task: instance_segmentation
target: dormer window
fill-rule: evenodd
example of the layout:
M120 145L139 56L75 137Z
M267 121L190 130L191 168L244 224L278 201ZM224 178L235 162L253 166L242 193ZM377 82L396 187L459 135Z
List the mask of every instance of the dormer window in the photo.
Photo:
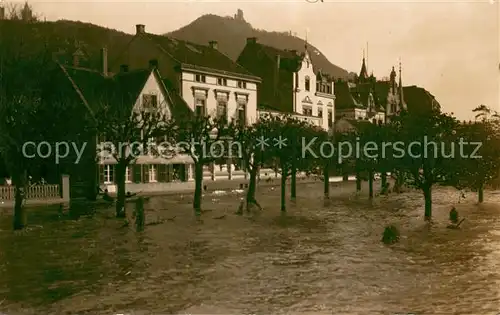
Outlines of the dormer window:
M198 82L204 83L206 82L206 78L205 75L197 74L195 76L195 81Z
M143 97L143 107L144 109L157 108L158 103L158 99L157 95L151 94L144 94Z
M306 76L305 79L305 89L306 91L310 91L310 80L309 76Z
M223 86L227 86L227 79L223 78L217 78L217 85Z

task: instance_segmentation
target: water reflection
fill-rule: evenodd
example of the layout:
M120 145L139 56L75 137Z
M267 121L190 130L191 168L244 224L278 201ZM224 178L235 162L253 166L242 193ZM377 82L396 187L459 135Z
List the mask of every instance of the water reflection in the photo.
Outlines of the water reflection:
M189 196L153 198L146 205L146 221L151 222L163 218L174 218L161 224L148 226L143 233L136 233L132 227L123 227L123 223L110 218L114 209L97 209L95 214L58 218L56 207L30 211L30 223L38 226L20 236L10 232L10 217L2 216L0 222L0 295L6 299L0 306L1 311L17 315L21 309L33 308L38 313L69 313L88 314L126 312L172 313L181 311L195 313L329 313L370 314L391 312L488 314L497 311L500 301L500 194L486 194L487 204L475 206L472 194L465 202L456 205L461 217L467 218L459 230L446 229L449 208L457 199L455 190L441 189L435 192L434 222L431 226L423 222L422 195L416 192L368 201L365 195L356 196L347 188L333 188L331 202L323 203L321 185L301 185L296 205L290 205L288 217L281 216L279 210L279 191L263 187L260 201L265 211L252 221L231 214L238 208L239 198L233 194L205 197L205 210L202 223L193 220ZM395 223L401 230L401 243L386 247L380 241L383 227ZM223 213L228 214L224 219L214 220Z

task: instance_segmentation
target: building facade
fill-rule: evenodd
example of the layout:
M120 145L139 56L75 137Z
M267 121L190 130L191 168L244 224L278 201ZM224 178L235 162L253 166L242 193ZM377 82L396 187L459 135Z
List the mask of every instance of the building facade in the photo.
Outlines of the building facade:
M248 38L247 43L237 61L241 65L252 73L260 77L262 81L258 89L258 108L260 116L270 114L283 113L290 114L295 117L328 130L333 126L335 115L335 99L333 79L329 75L314 67L314 62L306 45L302 53L291 50L281 50L258 43L256 38Z
M406 105L404 97L401 74L401 67L399 73L399 84L396 80L396 73L393 66L389 79L378 80L373 75L368 75L365 58L363 58L361 69L359 74L352 81L336 81L335 88L337 98L336 119L359 120L364 120L380 124L388 122L392 116L396 115L402 109L406 109Z
M196 115L209 115L213 117L224 118L229 122L235 120L248 125L257 121L257 85L260 80L218 50L217 42L211 41L205 46L147 33L144 25L136 25L136 34L121 52L115 60L103 61L103 68L109 69L111 73L118 73L139 71L149 64L149 69L154 68L157 75L145 81L143 87L134 104L139 107L144 102L159 104L165 103L164 108L172 110L172 114L188 113ZM192 159L188 156L179 154L171 158L165 159L142 155L126 172L127 191L165 191L174 185L194 181L194 167ZM234 179L246 177L240 166L229 161L221 165L213 164L204 168L204 179L211 180L234 178ZM112 193L115 188L114 166L116 161L110 159L100 162L99 173L99 183Z

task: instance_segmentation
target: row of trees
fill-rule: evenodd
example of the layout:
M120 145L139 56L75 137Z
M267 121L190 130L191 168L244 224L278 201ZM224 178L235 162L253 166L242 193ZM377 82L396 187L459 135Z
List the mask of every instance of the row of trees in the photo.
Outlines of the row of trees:
M477 107L477 121L467 124L461 123L450 115L435 111L430 111L416 114L404 112L387 124L359 124L354 131L342 132L328 132L288 116L273 116L263 117L255 124L247 125L206 116L196 117L192 114L171 117L162 112L145 111L132 113L130 104L117 103L113 100L102 100L89 106L89 114L83 125L71 123L75 108L70 106L62 91L59 98L46 97L60 91L60 86L54 91L54 84L46 74L47 66L53 58L50 53L40 54L30 52L18 58L1 58L2 64L0 75L0 116L5 118L0 121L0 154L4 159L16 189L16 198L14 214L14 229L22 229L26 223L23 207L24 193L28 168L34 161L23 156L22 145L27 141L59 140L63 129L65 134L88 134L100 135L120 149L113 154L118 163L116 170L117 192L116 217L125 217L125 177L126 167L136 162L134 148L123 143L143 142L145 146L150 139L180 144L175 151L167 147L151 153L172 156L179 154L190 155L194 162L195 189L193 207L196 216L201 215L203 169L205 165L220 161L219 155L212 157L209 149L215 142L227 142L226 149L238 149L230 154L234 163L242 164L249 175L249 187L246 198L246 208L257 205L256 190L259 168L271 165L281 174L281 211L286 212L286 181L290 179L290 195L292 201L296 199L296 178L298 171L323 177L324 183L325 199L329 194L328 176L335 170L344 174L356 174L359 190L362 179L369 182L369 197L374 198L374 173L382 173L382 186L386 187L387 178L385 174L390 172L394 178L396 191L402 184L411 185L422 191L425 199L425 218L430 219L432 215L432 188L437 184L448 185L476 190L482 203L484 187L497 178L500 165L500 157L496 150L500 145L498 115L485 106ZM321 155L320 151L329 151L324 142L332 143L337 149L340 142L349 142L352 148L378 143L378 156L365 155L345 157L339 162L338 150L331 155ZM434 141L440 145L436 147L423 145L413 150L422 153L419 157L407 155L398 156L395 148L384 144L398 141L423 143ZM475 153L475 146L465 146L463 154L456 153L448 157L443 155L442 144L447 148L461 141L466 142L481 142L481 147ZM475 159L464 157L473 153L482 157ZM385 157L380 154L382 146L386 150ZM230 141L239 143L239 146L229 146ZM4 46L2 54L9 55Z
M138 137L141 131L149 137L160 137L172 143L183 142L178 151L170 154L189 154L195 163L195 188L193 206L196 215L200 215L203 174L203 167L218 160L206 148L217 142L226 141L226 153L230 147L239 149L230 153L234 162L244 166L249 176L249 187L246 198L246 208L255 205L260 207L256 198L257 177L261 166L272 165L281 175L281 211L286 213L286 186L290 178L290 195L293 202L296 198L296 178L298 171L321 176L324 181L325 198L329 196L329 179L332 169L344 174L355 173L359 184L363 178L369 182L369 199L374 197L374 174L382 173L382 192L387 186L387 173L392 173L397 191L402 184L410 185L422 191L425 202L425 219L432 218L432 190L435 185L449 185L461 189L468 188L478 192L479 202L483 202L483 189L499 176L500 156L496 150L500 146L499 121L498 116L485 106L480 106L475 111L478 117L474 123L462 123L450 115L435 111L417 114L403 112L389 123L384 125L360 124L354 131L342 132L328 132L288 116L273 116L261 117L257 123L249 126L235 122L228 123L224 120L213 119L209 116L162 120L160 116L151 120L149 115L139 121L147 122L148 129L141 125L135 133ZM117 216L123 216L124 188L125 167L134 159L123 155L124 151L117 158L119 162ZM376 153L370 156L365 149L346 158L340 164L339 153L331 150L339 147L340 142L348 142L352 148L367 148L370 142ZM130 142L139 140L125 136L131 134L121 131L105 134L116 142ZM399 141L405 144L407 151L399 153L393 144ZM410 143L419 143L414 149L408 148ZM102 122L111 129L108 119ZM239 146L231 146L230 141L237 142Z

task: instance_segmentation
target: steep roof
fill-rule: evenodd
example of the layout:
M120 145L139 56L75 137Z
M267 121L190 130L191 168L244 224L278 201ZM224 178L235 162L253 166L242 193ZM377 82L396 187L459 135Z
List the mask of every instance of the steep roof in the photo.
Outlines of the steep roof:
M371 92L375 105L375 106L378 111L385 111L386 108L388 95L390 91L390 82L386 81L377 81L373 83L357 83L354 87L350 87L348 82L341 81L335 83L336 108L342 109L361 108L365 108L368 103L368 98Z
M160 59L161 56L166 57L159 63L158 68L162 77L174 80L173 74L181 68L187 68L216 73L223 75L230 75L242 77L251 80L259 81L259 78L252 76L250 72L232 60L222 52L214 48L208 46L196 44L163 36L143 32L135 35L123 49L121 54L114 60L110 63L115 70L122 64L127 64L131 66L131 69L144 67L152 59Z
M94 113L103 102L111 102L128 107L131 112L135 104L149 77L153 73L157 77L164 91L166 98L170 100L171 110L173 116L184 115L185 111L184 105L185 103L177 93L169 92L156 69L143 69L127 72L118 73L114 75L105 76L101 73L94 70L83 68L65 66L61 66L61 68L77 93L90 111Z
M300 69L302 57L292 51L282 50L269 46L249 41L238 58L238 63L250 71L255 75L260 77L262 81L259 86L258 101L258 106L261 108L274 110L290 113L294 111L293 104L293 73ZM279 57L279 65L278 62L278 55Z

